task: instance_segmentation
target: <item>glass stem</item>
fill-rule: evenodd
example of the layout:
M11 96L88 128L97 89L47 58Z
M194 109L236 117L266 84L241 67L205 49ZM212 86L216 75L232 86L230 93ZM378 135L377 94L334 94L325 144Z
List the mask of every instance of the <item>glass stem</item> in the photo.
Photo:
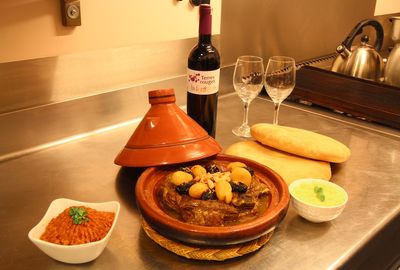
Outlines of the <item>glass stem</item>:
M249 106L249 102L244 102L244 116L242 126L248 126L248 118Z
M274 103L274 116L273 123L274 125L278 125L278 115L279 113L280 103Z

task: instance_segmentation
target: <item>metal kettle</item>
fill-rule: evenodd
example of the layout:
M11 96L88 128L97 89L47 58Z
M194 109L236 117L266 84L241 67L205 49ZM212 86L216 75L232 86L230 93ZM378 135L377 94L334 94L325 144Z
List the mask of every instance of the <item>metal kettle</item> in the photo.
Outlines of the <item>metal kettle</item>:
M347 75L364 79L378 81L382 80L384 66L382 58L378 52L382 46L384 34L382 25L376 20L367 19L359 22L342 43L336 49L338 55L332 65L331 70L337 72ZM372 26L376 32L376 38L374 46L368 45L369 38L366 34L361 37L361 46L351 46L355 37L363 32L363 28L367 26Z
M400 87L400 17L393 17L389 20L391 20L393 24L392 35L392 39L395 43L395 45L390 54L387 61L385 69L385 82L392 85Z

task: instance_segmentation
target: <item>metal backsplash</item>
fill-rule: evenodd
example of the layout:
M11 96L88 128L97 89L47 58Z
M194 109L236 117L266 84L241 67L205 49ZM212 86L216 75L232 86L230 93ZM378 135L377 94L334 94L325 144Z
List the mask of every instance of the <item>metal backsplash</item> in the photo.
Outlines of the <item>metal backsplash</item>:
M0 114L0 162L71 141L126 125L138 123L142 116L146 113L150 106L148 102L148 91L156 89L169 88L174 88L178 105L184 107L186 103L186 75L126 88L62 102L48 104L31 108ZM233 70L231 66L221 69L220 96L232 91L232 78ZM129 138L121 138L121 142L126 142Z
M286 55L294 57L298 61L312 58L332 53L345 38L356 24L363 19L374 17L375 0L333 0L329 1L313 0L292 1L270 0L227 0L222 3L221 40L221 49L226 64L235 62L237 56L244 54L253 54L261 56L265 59L273 55Z
M198 39L191 39L177 40L164 42L139 44L129 47L110 49L98 51L92 51L76 54L5 63L0 63L0 113L12 112L17 110L89 96L167 79L180 76L186 73L187 56L192 48L196 43ZM216 36L213 41L218 45L220 37Z

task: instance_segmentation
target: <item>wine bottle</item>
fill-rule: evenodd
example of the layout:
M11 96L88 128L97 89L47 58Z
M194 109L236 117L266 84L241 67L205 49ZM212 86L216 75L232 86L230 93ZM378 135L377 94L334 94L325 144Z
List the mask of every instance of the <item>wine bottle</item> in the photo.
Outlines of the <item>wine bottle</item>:
M198 43L191 51L188 57L187 82L187 109L188 115L207 131L210 136L215 137L217 112L220 68L220 57L217 49L212 45L211 38L212 10L210 5L206 4L200 4L200 11L199 36Z

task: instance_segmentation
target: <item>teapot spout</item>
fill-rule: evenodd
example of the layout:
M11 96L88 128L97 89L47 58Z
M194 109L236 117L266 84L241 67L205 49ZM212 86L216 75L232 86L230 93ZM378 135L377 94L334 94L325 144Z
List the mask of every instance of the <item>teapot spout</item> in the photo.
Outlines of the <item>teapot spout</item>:
M336 49L337 53L341 55L343 58L347 58L351 55L351 51L343 44L340 44Z
M351 52L349 49L348 50L344 44L340 44L337 48L336 51L338 54L334 62L332 63L331 70L335 72L344 73L346 67L347 61L351 54Z

